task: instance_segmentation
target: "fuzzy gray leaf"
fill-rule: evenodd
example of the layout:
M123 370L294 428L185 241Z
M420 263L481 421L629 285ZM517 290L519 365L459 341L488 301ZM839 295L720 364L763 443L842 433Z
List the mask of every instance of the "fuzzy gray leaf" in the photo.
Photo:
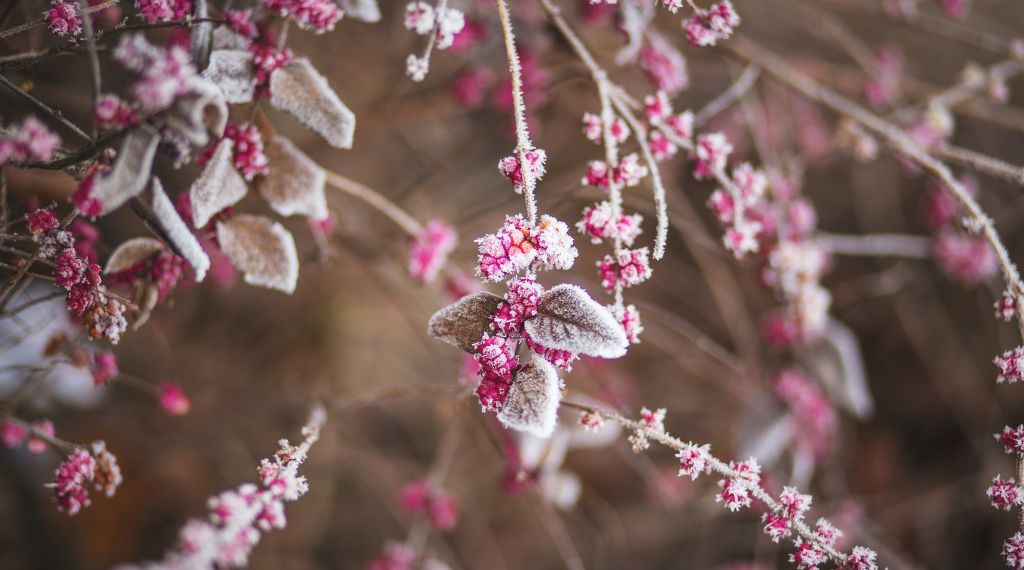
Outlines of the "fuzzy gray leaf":
M243 274L245 282L252 285L274 289L290 294L294 291L297 281L299 269L298 255L292 235L280 224L264 217L246 214L240 214L227 221L217 223L217 237L222 249L231 261Z
M624 332L612 314L604 307L595 301L580 287L568 284L560 284L541 295L537 315L525 322L525 329L532 338L545 347L604 358L616 358L625 354L628 342Z
M271 104L274 108L289 112L314 131L321 135L329 144L337 148L351 148L356 124L356 117L344 104L330 86L325 78L317 72L306 58L297 58L291 62L273 72L270 79L271 95Z
M255 83L253 63L253 56L248 50L240 49L216 49L210 54L208 67L203 71L203 77L209 80L218 86L222 92L227 103L247 103L253 100L255 89Z
M466 296L454 303L437 311L431 318L428 324L428 334L440 340L472 354L474 344L480 341L484 333L489 331L491 319L504 300L500 297L487 292L478 292Z
M240 201L248 193L248 187L244 179L234 166L233 143L230 139L224 139L219 144L200 175L195 181L190 190L190 196L193 213L193 222L196 228L201 228L207 225L212 217L224 209Z
M153 230L168 243L173 251L188 262L193 268L197 282L202 282L210 266L210 260L199 242L179 214L157 178L153 177L148 188L133 205L139 214Z
M381 21L381 12L377 0L340 0L340 4L347 17L369 23L375 23Z
M188 79L188 93L178 98L167 112L166 125L196 148L207 145L210 139L209 134L211 133L218 138L222 136L227 123L228 111L226 102L220 88L210 81L199 76L194 76Z
M137 237L128 240L119 245L109 257L104 270L105 274L119 273L128 269L138 263L146 260L160 252L164 251L167 247L157 239L146 237Z
M256 184L258 190L274 211L283 216L302 215L318 220L328 217L325 189L326 175L320 167L286 138L277 136L267 142L264 151L268 159L269 173L257 179Z
M498 420L506 427L526 432L539 438L547 438L552 435L557 421L557 412L561 398L560 383L555 368L544 359L535 356L531 362L516 372L504 405L497 415Z
M123 140L116 159L111 170L98 177L93 187L91 196L97 200L101 206L100 215L104 215L116 209L143 190L150 175L154 158L160 138L159 133L149 125L142 125L127 134Z

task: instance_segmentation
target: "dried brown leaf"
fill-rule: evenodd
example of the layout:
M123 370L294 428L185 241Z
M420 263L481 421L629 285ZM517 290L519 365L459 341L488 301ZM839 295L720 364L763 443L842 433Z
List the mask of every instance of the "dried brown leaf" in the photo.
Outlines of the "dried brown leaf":
M222 210L239 202L248 193L248 187L244 179L234 166L233 143L230 139L225 139L220 142L200 175L193 184L190 190L190 197L193 214L193 222L196 228L201 228L207 225L212 217Z
M290 294L294 291L297 282L299 267L298 256L293 237L282 225L266 217L244 214L240 214L227 221L217 223L217 235L221 248L231 261L243 274L245 282L252 285L274 289Z
M269 173L257 179L256 184L258 190L274 211L283 216L302 215L318 220L328 217L328 212L325 193L326 174L316 163L303 153L288 139L278 136L267 141L264 151L268 159Z
M561 284L542 294L539 302L537 315L525 322L525 330L532 338L545 347L604 358L616 358L625 354L628 342L624 332L612 314L604 307L595 301L580 287L568 284Z
M504 426L542 438L547 438L552 435L557 421L557 412L561 398L560 382L554 367L542 358L535 356L532 361L516 372L504 405L497 415L498 419Z
M143 190L149 177L160 137L159 133L153 127L144 124L129 132L123 140L116 159L111 169L97 178L92 189L91 197L97 199L101 207L100 215L104 215L116 209Z
M271 94L271 104L274 108L289 112L314 131L321 135L328 143L337 148L351 148L356 124L356 117L344 104L330 86L325 78L317 72L306 58L297 58L272 73L270 82Z
M468 352L473 352L473 345L481 340L484 333L490 330L491 319L503 301L502 297L486 292L478 292L466 296L454 303L437 311L431 318L428 324L428 334L442 341Z
M119 273L128 269L136 264L146 260L160 252L165 250L166 246L158 240L150 237L137 237L128 240L119 245L109 257L104 270L105 274Z

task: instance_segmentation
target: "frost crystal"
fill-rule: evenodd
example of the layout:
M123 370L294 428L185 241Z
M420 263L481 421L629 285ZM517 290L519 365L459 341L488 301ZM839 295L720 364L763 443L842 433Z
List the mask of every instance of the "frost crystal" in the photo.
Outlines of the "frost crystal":
M541 295L536 316L526 321L524 330L538 343L549 348L605 358L616 358L625 354L628 341L623 330L609 311L595 301L582 289L574 285L561 284Z

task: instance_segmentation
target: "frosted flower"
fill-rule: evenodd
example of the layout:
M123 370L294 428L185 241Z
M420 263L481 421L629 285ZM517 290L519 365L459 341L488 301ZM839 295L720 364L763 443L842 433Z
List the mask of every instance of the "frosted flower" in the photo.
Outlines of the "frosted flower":
M49 447L49 443L44 439L33 434L26 440L26 449L33 454L40 454L45 452ZM51 420L42 420L33 421L32 426L36 431L51 437L55 435L55 427Z
M251 180L257 175L264 175L269 172L268 159L264 152L264 145L260 131L255 125L245 124L227 124L223 139L232 140L233 160L236 168L246 180ZM197 159L200 165L205 164L213 154L220 142L218 141L207 148Z
M585 411L581 413L579 420L580 425L587 431L591 432L595 432L601 429L604 424L604 419L598 414Z
M732 226L727 229L723 237L723 243L727 250L731 251L739 259L748 253L753 253L758 251L760 246L757 238L760 234L762 229L761 223L756 221L744 218L738 221Z
M700 475L709 471L708 460L710 449L710 445L696 445L692 443L687 443L684 448L678 451L676 455L679 460L679 466L678 477L689 476L693 481Z
M1012 477L1004 482L998 474L993 480L991 486L987 489L986 494L994 508L1009 511L1012 507L1021 505L1024 501L1024 495L1021 490Z
M36 118L29 116L18 125L12 126L10 136L0 136L0 167L9 162L20 162L33 161L46 162L51 160L60 145L61 139Z
M1003 543L1001 553L1008 567L1018 570L1024 569L1024 534L1017 532Z
M735 214L735 201L732 194L720 188L714 191L710 196L707 202L707 206L715 215L718 220L724 224L731 224Z
M588 169L585 175L581 180L581 184L602 188L608 188L609 182L609 169L606 162L598 160L591 160L588 164Z
M1024 424L1014 428L1009 426L1005 426L1002 432L994 435L995 439L1003 444L1007 454L1016 453L1019 455L1024 455Z
M744 204L748 207L752 206L764 197L767 186L767 178L763 172L757 170L750 164L745 162L737 166L733 169L732 178L733 182L739 191Z
M416 2L411 2L406 5L403 23L405 28L414 32L420 35L427 35L435 28L435 14L433 6L426 2L418 1Z
M981 235L969 235L950 230L940 232L934 243L934 250L937 263L949 275L967 284L973 284L984 280L995 274L997 270L997 259L992 249Z
M65 461L56 470L53 482L47 486L52 488L60 511L65 512L69 515L76 515L82 508L91 505L88 486L92 481L95 474L96 466L95 460L89 452L83 449L77 449L66 457Z
M997 378L998 383L1006 382L1011 384L1021 380L1024 375L1024 347L1016 347L1014 350L1004 352L1001 356L997 356L994 361L1000 372Z
M37 235L47 233L57 229L59 226L59 221L51 209L38 209L26 215L27 225L30 232Z
M95 459L96 466L93 479L94 487L99 491L109 498L113 496L123 480L121 472L116 456L106 449L104 441L96 441L91 444L92 454Z
M257 38L259 34L258 28L253 21L251 8L246 10L233 10L225 12L225 17L228 25L232 31L243 37L251 40Z
M408 545L396 543L389 543L386 547L384 553L368 565L368 570L411 570L416 559L416 555L413 549Z
M465 25L465 18L463 13L459 10L447 6L444 10L438 13L439 19L437 23L437 33L435 46L440 50L448 49L454 42L456 35L462 31Z
M99 127L105 129L119 129L136 124L138 122L138 118L132 109L130 105L115 95L111 94L104 94L97 101L94 108L94 119Z
M649 263L649 252L647 248L638 248L640 249L626 250L622 251L617 258L607 254L603 260L598 262L599 274L603 286L610 292L614 291L617 286L630 287L638 284L649 278L652 272Z
M689 83L689 78L685 59L678 49L655 33L648 33L638 55L639 64L648 79L657 89L674 95L686 88Z
M301 29L312 30L318 34L333 30L336 23L342 18L343 14L339 7L331 0L262 0L263 4L269 11L274 12L283 17L289 17L295 21Z
M522 332L523 339L526 343L528 348L536 354L554 366L567 371L571 371L573 362L579 358L579 355L566 350L553 349L542 345L534 340L524 329Z
M694 116L691 111L686 111L669 117L665 120L666 124L676 136L684 140L689 140L693 137Z
M703 13L698 13L683 22L683 28L689 40L693 45L702 46L716 45L717 41L729 38L740 23L740 18L729 0L724 0L713 5Z
M765 533L773 543L778 543L781 538L789 537L791 534L791 529L792 523L783 516L773 513L764 513L762 516L762 521L764 525L763 529Z
M715 501L723 503L723 506L732 512L736 512L742 508L751 506L751 499L749 489L746 483L736 479L723 479L718 481L720 489L719 493L715 496Z
M637 186L643 178L649 174L648 168L641 164L638 153L630 153L621 159L614 173L616 183L626 187L630 187Z
M189 412L191 404L189 399L177 383L166 381L159 386L158 397L161 407L168 413L172 415L184 415Z
M797 550L789 556L789 561L796 564L797 570L817 570L819 566L828 562L828 556L815 545L798 538L795 543Z
M713 173L723 171L733 148L724 134L720 133L710 133L698 137L696 143L695 161L696 167L694 175L699 179L709 178Z
M453 228L440 219L434 219L429 221L412 241L410 248L409 271L413 278L425 282L433 281L437 274L444 265L450 252L454 249L456 242L456 234Z
M52 33L60 37L64 37L69 35L76 36L80 34L82 30L82 23L79 13L78 4L74 1L55 0L51 4L49 10L44 13L45 18L49 28Z
M822 518L818 518L814 531L817 538L825 544L833 548L838 539L844 534L839 530L826 519Z
M424 80L429 70L429 59L423 57L419 57L414 54L410 54L406 60L406 75L415 82L420 82Z
M633 344L640 344L639 336L644 330L638 311L634 305L631 304L624 307L610 306L609 309L620 325L622 327L628 341Z
M573 244L573 240L569 233L569 228L565 223L549 215L543 215L538 223L535 241L537 253L537 261L541 269L550 270L567 270L571 268L579 253Z
M192 4L191 0L136 0L136 5L139 9L141 17L149 24L183 20L192 11Z
M678 147L667 137L661 131L652 131L649 136L648 146L654 158L659 161L664 160L673 156L678 152Z
M139 74L140 78L131 88L132 95L142 110L153 111L165 108L178 96L188 91L190 81L197 73L191 63L188 50L178 44L173 44L166 48L156 47L140 34L123 36L114 53L114 58L127 68Z
M851 570L878 570L878 566L876 562L877 556L876 552L868 548L861 546L854 546L847 558L847 567Z
M1004 291L1000 297L994 304L995 313L996 317L1001 319L1007 322L1011 321L1016 314L1018 305L1018 297L1009 291Z
M498 165L499 171L512 183L516 193L521 193L525 183L534 183L542 178L545 173L546 153L542 148L529 149L523 153L527 164L526 174L530 178L524 182L523 171L520 165L519 153L517 152L500 160Z
M660 408L655 411L652 411L644 406L640 413L640 422L651 430L660 433L664 433L665 430L664 421L667 411L665 408Z
M599 115L588 112L583 114L583 131L587 139L593 142L598 143L603 139L603 129L602 122Z
M492 328L506 334L521 334L524 321L536 315L540 297L545 288L531 278L512 279L508 284L508 289L505 295L505 303L501 305L492 319Z
M477 274L487 281L499 281L508 275L527 268L537 257L537 248L533 240L533 232L525 218L521 214L511 217L507 217L502 227L494 234L488 234L476 240L479 250Z
M262 93L269 92L270 78L273 72L290 62L293 57L293 52L287 47L278 50L276 45L254 42L249 46L249 50L253 57L254 77L256 81L256 90Z
M474 356L480 365L484 374L511 381L513 370L518 363L512 348L506 339L498 336L492 336L485 333L480 341L474 345Z
M658 90L656 94L645 96L643 103L644 111L648 121L652 124L659 124L673 113L672 106L667 94L663 90Z
M612 224L612 211L611 204L606 201L599 203L592 207L585 207L583 211L583 217L576 225L577 230L581 233L590 237L592 243L599 244L605 239L613 241L617 236L625 246L631 246L641 231L640 225L642 218L641 214L621 215L618 224Z

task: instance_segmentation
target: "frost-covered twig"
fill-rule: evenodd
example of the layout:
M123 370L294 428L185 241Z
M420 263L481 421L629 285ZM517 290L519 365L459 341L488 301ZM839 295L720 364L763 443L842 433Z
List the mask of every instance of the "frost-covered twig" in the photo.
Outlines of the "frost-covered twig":
M537 205L535 195L536 183L537 179L534 169L529 167L532 161L528 160L527 153L535 149L530 138L527 122L523 90L521 65L515 44L515 38L508 6L505 0L496 0L511 77L513 111L517 144L515 152L520 165L520 171L522 179L521 186L525 201L528 222L532 225L537 223Z
M703 106L694 116L694 127L700 127L732 105L743 98L761 75L761 71L756 65L748 65L741 74L727 89Z

